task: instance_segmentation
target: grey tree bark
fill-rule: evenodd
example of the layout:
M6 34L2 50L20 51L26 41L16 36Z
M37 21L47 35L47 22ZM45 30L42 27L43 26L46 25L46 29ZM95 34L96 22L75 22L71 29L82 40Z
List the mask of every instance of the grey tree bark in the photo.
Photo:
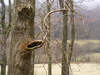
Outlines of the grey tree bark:
M2 38L1 42L2 56L2 61L3 63L1 65L1 75L5 75L6 73L6 31L5 18L5 5L4 0L1 0L1 9L2 7L1 16L1 24L2 30L1 34L2 32L1 37L2 35L1 40Z
M12 12L11 8L12 10L11 5L11 0L9 0L9 28L11 28L11 23L12 17L11 13Z
M70 11L71 15L70 18L71 30L71 41L69 54L69 59L68 57L69 61L68 63L70 64L71 59L73 51L74 42L75 38L75 29L74 16L75 10L74 12L74 7L73 3L74 5L73 0L70 0Z
M62 8L67 8L65 6L67 2L68 6L67 4L68 8L66 9L70 9L71 13L70 20L71 28L72 26L71 33L71 44L69 46L69 50L67 50L66 46L67 48L67 42L68 38L67 40L68 34L68 11L63 12L63 16L64 14L63 19L63 26L64 24L63 29L63 34L62 47L62 53L63 51L62 56L62 75L69 75L70 74L69 71L70 64L73 50L74 43L75 37L75 31L74 18L74 11L73 0L62 0L64 1L60 0L59 0L60 4L61 9ZM65 5L64 6L64 4L65 4Z
M47 41L46 47L48 58L48 75L52 75L52 60L50 48L50 29L51 25L50 20L50 14L47 19L48 28ZM51 7L50 0L47 0L47 12L48 14L51 10Z
M34 5L35 5L34 1L36 0L15 0L14 3L15 6L13 7L15 8L13 20L13 28L11 32L11 36L10 49L9 55L10 55L8 62L8 75L28 75L30 74L31 66L31 59L32 51L28 50L26 47L30 47L30 45L28 46L29 42L33 40L34 36L34 16L35 10ZM30 52L27 52L28 51Z
M35 51L33 50L31 58L31 63L32 67L31 65L32 70L31 75L32 75L36 74L34 72L34 67L35 55ZM34 10L33 14L35 17L35 2L37 1L33 0L33 10ZM33 35L32 35L34 39L34 34L35 36L34 31L33 29ZM33 18L33 22L34 20L36 18ZM34 26L34 21L33 24ZM34 27L33 26L33 28L34 28Z
M63 35L62 44L62 73L61 71L62 74L60 75L69 75L69 69L68 58L67 60L68 56L67 44L68 36L68 10L67 12L68 9L66 8L67 10L65 11L63 11L63 33L62 37ZM61 9L66 7L64 6L66 5L64 3L66 2L63 0L59 0L60 7Z

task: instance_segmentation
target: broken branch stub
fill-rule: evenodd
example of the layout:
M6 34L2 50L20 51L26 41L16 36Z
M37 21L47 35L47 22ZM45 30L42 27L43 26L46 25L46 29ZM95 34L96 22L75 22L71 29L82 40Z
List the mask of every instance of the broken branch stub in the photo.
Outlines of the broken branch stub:
M23 43L22 42L20 46L21 48L21 53L25 53L25 54L29 53L33 50L39 48L43 46L44 42L43 40L34 40L32 41L28 41Z
M27 49L36 49L42 47L42 46L44 42L45 41L39 40L33 40L35 41L31 41L27 46Z

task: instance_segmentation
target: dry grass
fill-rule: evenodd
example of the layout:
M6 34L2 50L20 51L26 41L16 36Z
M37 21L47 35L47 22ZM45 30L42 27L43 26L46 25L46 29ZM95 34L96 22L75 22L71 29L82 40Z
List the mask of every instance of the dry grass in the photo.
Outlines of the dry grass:
M75 43L81 46L91 43L94 44L100 44L100 40L75 40ZM67 42L70 43L70 40Z
M84 64L71 64L71 69L72 67L71 74L72 75L100 75L100 64L94 64L86 63ZM44 68L42 64L38 64L34 66L36 67L35 70L35 75L47 75L47 65L43 65L46 67ZM52 69L53 74L51 75L61 75L61 68L60 64L53 64L53 71Z
M94 44L100 44L100 40L75 40L75 44L77 44L81 46L91 43ZM59 43L61 43L61 40L59 40ZM70 43L70 40L68 40L68 43ZM57 42L55 41L53 40L53 42Z
M90 63L86 63L84 64L80 63L78 64L71 64L71 68L72 70L71 71L71 75L100 75L100 64ZM36 64L35 67L35 75L47 75L47 64ZM53 64L53 69L52 70L53 74L51 75L61 75L61 65L59 64Z

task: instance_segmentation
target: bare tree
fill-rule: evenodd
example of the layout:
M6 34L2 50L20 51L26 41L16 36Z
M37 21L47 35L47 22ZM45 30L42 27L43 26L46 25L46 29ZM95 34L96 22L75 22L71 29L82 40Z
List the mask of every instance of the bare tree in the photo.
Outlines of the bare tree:
M68 35L68 10L67 12L68 9L66 7L67 10L65 11L63 11L63 33L62 37L63 35L62 44L62 75L69 75L69 71L68 58L67 60L68 56L67 53L68 55L67 51L68 53L67 49L67 45ZM65 1L63 0L59 0L60 8L62 8L60 9L65 8L65 4Z
M30 67L32 67L32 71L31 74L34 75L34 65L35 55L35 51L33 50L31 58L31 62L32 66ZM33 0L33 16L35 16L35 1L37 0ZM32 38L35 39L34 37L35 33L34 35L34 25L33 28L32 31L33 29L32 34ZM32 18L32 19L34 22L34 18ZM33 26L34 24L34 23L33 21Z
M1 34L2 37L0 38L2 39L1 42L2 56L2 61L3 63L1 65L1 75L5 75L6 73L6 30L5 17L5 5L4 0L1 0L1 9L2 7L1 16L1 25L2 29Z
M48 75L52 75L52 60L50 48L50 29L51 25L50 20L50 14L47 19L48 28L47 41L46 47L48 58ZM51 10L51 5L50 0L47 0L47 12L48 14Z
M10 47L9 51L10 50L9 54L10 56L8 62L9 62L8 67L9 72L8 75L28 75L30 74L31 66L31 59L32 51L37 48L40 47L41 47L41 45L42 41L36 41L32 40L34 39L34 24L35 8L35 0L15 0L14 3L15 6L14 7L15 11L14 9L13 25L13 28L11 32L11 36L10 34L11 38Z
M70 18L71 30L71 44L68 46L70 46L69 57L69 62L68 62L70 66L70 64L73 51L74 42L75 38L75 30L74 17L75 12L74 9L73 0L69 0L70 6L70 10L71 14Z
M12 17L11 13L12 12L11 8L12 10L11 5L11 0L9 0L9 28L11 28L11 23Z

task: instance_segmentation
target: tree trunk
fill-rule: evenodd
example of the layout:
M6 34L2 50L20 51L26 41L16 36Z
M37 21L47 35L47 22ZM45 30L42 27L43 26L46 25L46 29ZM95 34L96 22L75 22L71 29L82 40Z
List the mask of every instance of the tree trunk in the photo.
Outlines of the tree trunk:
M6 64L1 64L1 75L6 75Z
M63 29L63 33L62 46L62 75L69 75L69 69L68 58L67 60L68 56L68 51L66 47L67 47L67 42L68 38L67 40L68 36L68 32L66 31L68 31L67 27L68 21L68 16L67 15L68 11L64 11L66 12L63 12L63 16L64 14L63 19L63 26L64 24Z
M15 0L14 3L15 1L14 5L15 3L15 10L13 20L14 18L14 23L13 21L14 25L11 33L11 40L10 55L11 53L9 60L8 67L9 73L7 74L12 75L28 75L30 74L31 66L31 56L32 52L31 51L29 52L26 51L30 51L25 47L29 47L26 45L30 44L28 43L33 40L34 24L34 18L35 8L33 6L35 5L34 0Z
M11 6L11 0L9 0L9 29L11 26L11 22L12 18L11 11L12 13Z
M31 62L32 66L31 65L32 70L31 75L35 75L34 71L34 67L35 55L35 51L32 52L31 60L32 64ZM33 7L34 11L33 15L35 16L35 2L37 1L33 0ZM32 35L34 39L34 35L35 35L33 30L33 35ZM33 21L33 26L34 24L34 23ZM33 20L34 21L34 17Z
M70 10L71 14L70 18L71 28L71 41L69 54L69 59L68 57L69 61L69 65L70 63L73 51L74 42L75 38L75 30L74 17L74 9L73 0L70 0Z
M67 48L67 42L68 38L67 40L68 36L68 26L67 28L68 22L68 11L66 10L67 11L63 11L63 33L62 46L62 74L60 75L69 75L69 69L68 58L67 60L68 56L67 51L68 53L66 46ZM65 7L64 4L64 0L59 0L60 7L61 9ZM66 7L66 9L67 9L67 8Z
M6 75L6 31L5 18L5 5L4 0L1 0L1 6L2 4L1 8L2 6L1 19L2 30L2 34L1 37L2 35L1 40L1 49L3 53L2 54L2 62L3 62L1 66L1 75Z
M49 15L47 20L48 28L47 40L48 38L46 47L48 58L48 75L52 75L52 61L50 48L50 28L51 24L50 21L50 17ZM47 0L47 12L48 14L51 10L51 5L49 0Z

